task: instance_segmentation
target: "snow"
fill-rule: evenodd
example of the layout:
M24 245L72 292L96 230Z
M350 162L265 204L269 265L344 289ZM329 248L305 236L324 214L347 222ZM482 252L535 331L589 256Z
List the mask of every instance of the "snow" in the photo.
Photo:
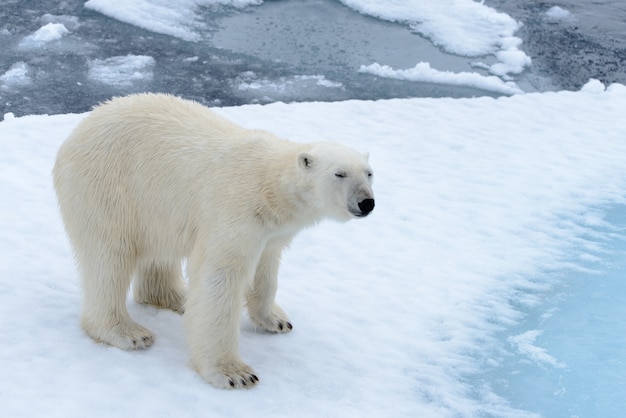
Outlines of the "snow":
M333 140L369 152L375 175L376 209L369 218L344 224L325 223L303 232L286 252L280 274L278 300L295 324L293 333L273 336L258 331L247 319L242 322L241 355L256 371L262 382L250 391L220 391L203 382L189 367L180 315L127 302L132 316L157 334L155 345L143 352L125 352L93 342L79 329L80 285L56 206L50 175L57 148L84 115L8 117L0 125L0 262L0 356L4 361L0 380L0 403L6 417L152 416L273 416L516 417L537 416L531 411L518 409L497 392L499 381L487 379L480 373L503 364L505 356L515 355L560 371L575 367L560 360L554 349L544 348L540 327L507 332L520 324L525 309L538 305L543 295L569 275L552 273L583 271L589 260L606 256L597 227L607 223L603 213L609 205L626 203L626 127L622 122L626 99L626 86L589 83L582 91L518 95L496 99L425 99L258 105L214 109L219 113L244 126L263 129L299 141ZM610 356L624 364L623 350L616 347Z
M129 87L138 82L151 80L153 76L152 68L154 67L155 61L151 56L135 55L128 55L126 56L117 56L105 59L94 59L89 62L88 78L92 80L100 82L110 86L119 87Z

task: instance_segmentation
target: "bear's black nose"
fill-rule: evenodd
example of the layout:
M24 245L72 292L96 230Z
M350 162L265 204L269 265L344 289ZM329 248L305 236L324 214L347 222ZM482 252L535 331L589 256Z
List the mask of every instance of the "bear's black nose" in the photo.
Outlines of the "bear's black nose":
M359 208L364 216L368 214L373 210L375 206L375 202L374 199L369 198L363 200L358 204Z

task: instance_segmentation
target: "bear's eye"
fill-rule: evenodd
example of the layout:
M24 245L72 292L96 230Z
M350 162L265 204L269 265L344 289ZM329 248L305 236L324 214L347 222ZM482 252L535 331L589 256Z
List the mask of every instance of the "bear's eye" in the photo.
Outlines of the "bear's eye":
M347 177L347 174L344 172L339 172L335 173L335 176L339 178L343 178Z
M368 177L372 177L373 175L373 173L372 172L368 172L367 175Z

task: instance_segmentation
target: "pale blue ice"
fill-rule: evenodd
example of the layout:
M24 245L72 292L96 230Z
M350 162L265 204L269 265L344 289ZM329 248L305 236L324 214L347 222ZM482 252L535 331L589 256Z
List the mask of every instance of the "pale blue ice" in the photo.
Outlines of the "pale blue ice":
M509 334L513 343L508 347L515 355L507 357L502 365L491 370L488 374L496 393L509 400L513 406L550 418L569 417L588 417L617 418L623 417L626 406L626 274L626 207L620 206L609 210L605 219L612 226L594 228L606 241L600 241L603 255L597 260L587 263L585 267L593 271L568 271L555 273L559 282L540 304L527 311L527 318ZM514 343L516 336L536 330L536 338L531 346L547 356L521 356Z

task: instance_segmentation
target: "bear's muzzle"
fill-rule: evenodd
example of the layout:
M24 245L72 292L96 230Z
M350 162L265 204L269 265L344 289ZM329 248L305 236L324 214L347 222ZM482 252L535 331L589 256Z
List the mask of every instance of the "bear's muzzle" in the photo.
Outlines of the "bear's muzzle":
M366 198L359 202L358 206L361 212L358 216L362 217L366 216L373 211L374 207L375 207L375 203L374 199L370 198Z

